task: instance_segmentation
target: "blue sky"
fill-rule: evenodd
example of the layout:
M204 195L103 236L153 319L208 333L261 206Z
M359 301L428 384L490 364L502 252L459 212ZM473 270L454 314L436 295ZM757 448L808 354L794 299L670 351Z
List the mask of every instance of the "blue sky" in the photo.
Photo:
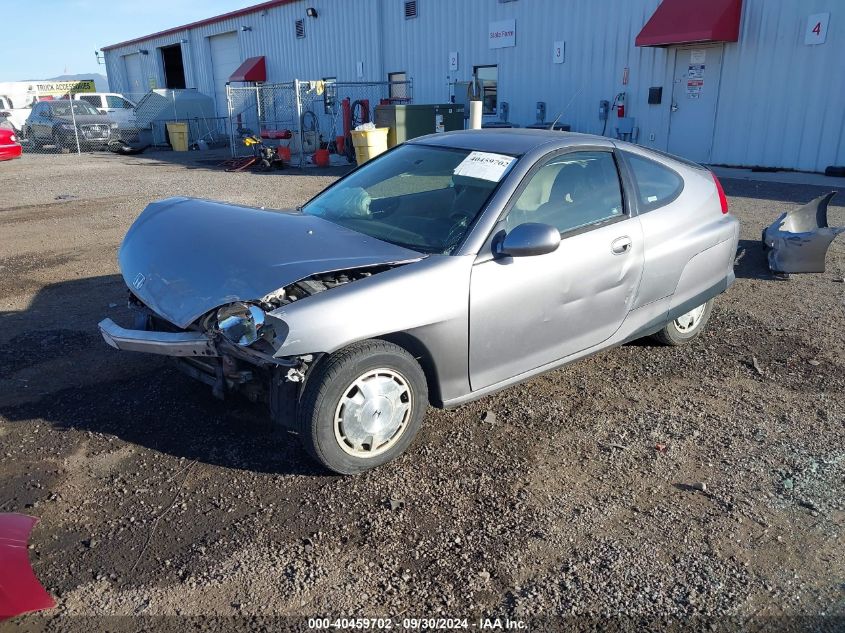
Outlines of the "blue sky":
M256 4L262 0L42 0L38 2L19 0L14 2L4 2L0 14L4 29L0 59L0 82L48 78L64 74L105 73L104 66L97 64L93 52L104 46Z

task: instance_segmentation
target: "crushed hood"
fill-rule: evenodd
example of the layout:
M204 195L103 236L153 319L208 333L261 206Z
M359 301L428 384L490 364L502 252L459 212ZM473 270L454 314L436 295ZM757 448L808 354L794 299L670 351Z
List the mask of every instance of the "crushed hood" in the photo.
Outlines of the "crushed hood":
M256 300L280 288L310 276L333 271L418 260L424 254L369 237L319 218L294 211L272 211L189 198L170 198L149 205L130 228L119 251L119 262L124 279L132 292L152 310L175 325L184 328L210 310L231 302Z

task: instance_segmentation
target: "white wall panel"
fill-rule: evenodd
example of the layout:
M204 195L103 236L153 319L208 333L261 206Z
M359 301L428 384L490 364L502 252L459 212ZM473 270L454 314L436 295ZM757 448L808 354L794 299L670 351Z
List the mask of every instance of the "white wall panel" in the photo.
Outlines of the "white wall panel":
M675 48L635 48L633 39L658 6L660 0L518 0L504 4L496 0L418 0L419 18L404 20L404 0L312 0L280 6L106 51L106 65L113 90L126 90L121 56L145 47L151 53L142 60L147 74L162 80L158 47L188 39L183 46L187 85L213 95L209 36L236 30L242 59L264 54L270 82L333 76L345 81L358 81L357 64L362 61L365 80L386 80L388 72L406 71L413 80L415 102L443 102L450 98L449 82L469 79L474 64L499 65L499 100L510 103L510 120L523 125L535 122L535 101L546 101L548 120L566 108L562 119L576 131L599 133L598 103L624 90L628 93L627 110L640 129L639 143L665 150L669 128ZM725 44L711 161L736 165L759 165L821 170L832 164L845 164L845 76L841 61L845 46L845 13L841 12L842 0L744 0L740 42ZM504 19L516 20L516 47L490 50L486 39L489 22ZM827 43L806 47L802 40L808 14L831 12ZM566 42L565 64L552 63L552 44L559 39ZM648 87L663 86L663 104L647 105ZM294 20L304 19L306 38L295 38ZM448 54L459 52L459 71L449 72ZM305 7L314 6L320 15L315 19L305 17ZM629 85L621 86L623 68L629 67ZM607 132L612 134L612 117Z

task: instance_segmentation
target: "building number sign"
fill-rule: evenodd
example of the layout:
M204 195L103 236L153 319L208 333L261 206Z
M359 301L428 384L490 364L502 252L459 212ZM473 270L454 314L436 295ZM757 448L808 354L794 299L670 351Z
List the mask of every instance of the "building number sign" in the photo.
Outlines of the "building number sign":
M810 45L823 44L826 39L830 14L828 13L812 14L808 18L805 33L805 44Z
M558 64L564 63L565 59L565 41L555 41L553 44L553 63Z

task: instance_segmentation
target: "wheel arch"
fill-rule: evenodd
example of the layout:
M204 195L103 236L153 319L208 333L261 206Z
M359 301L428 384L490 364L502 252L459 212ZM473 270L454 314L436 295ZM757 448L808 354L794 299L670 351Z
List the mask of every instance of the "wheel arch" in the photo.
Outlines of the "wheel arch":
M407 331L400 331L373 337L374 340L382 340L397 345L414 357L422 369L426 379L430 404L441 409L443 405L439 379L439 374L433 353L422 340Z

